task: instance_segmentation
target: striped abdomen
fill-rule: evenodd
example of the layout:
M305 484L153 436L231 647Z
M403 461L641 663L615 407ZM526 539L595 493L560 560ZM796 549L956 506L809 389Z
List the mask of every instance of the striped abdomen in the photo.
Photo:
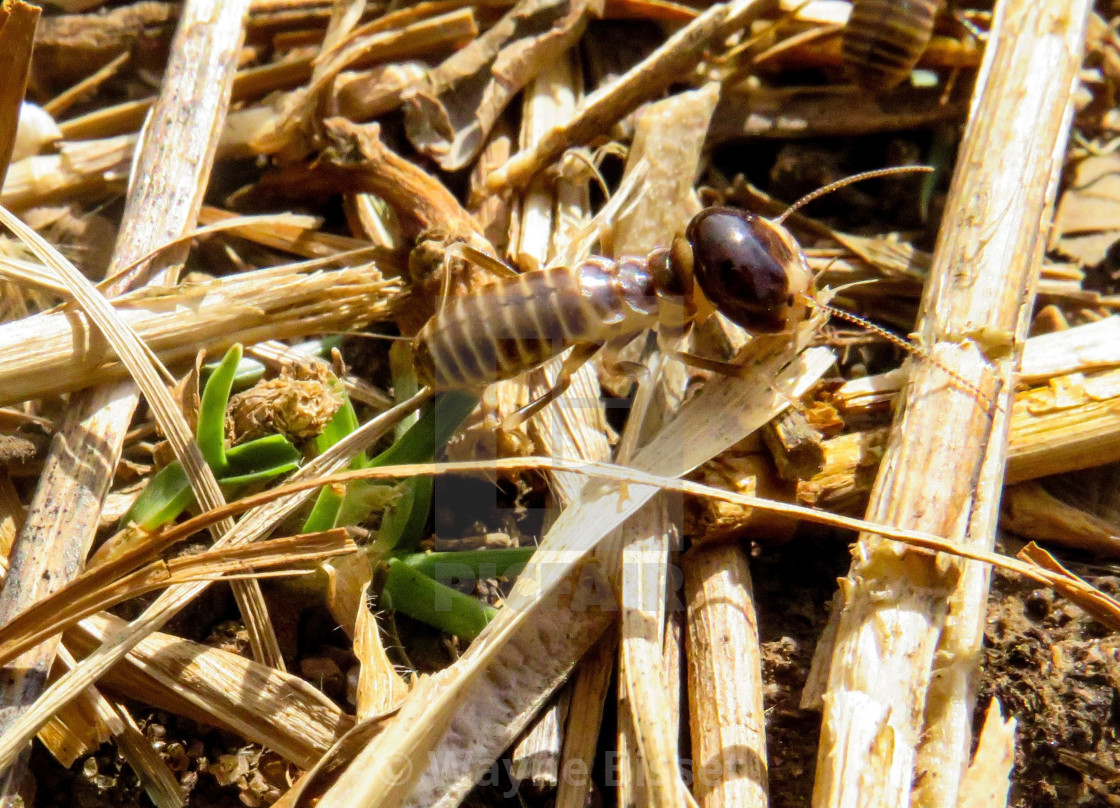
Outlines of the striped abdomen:
M512 377L551 358L577 342L601 344L622 333L633 333L656 324L658 297L645 259L624 259L616 262L601 258L591 258L577 266L552 268L530 272L481 287L475 294L452 300L419 331L414 342L415 363L421 380L439 390L472 389Z
M889 89L907 78L929 43L942 0L854 0L852 13L843 31L841 49L845 65L860 86L875 91Z

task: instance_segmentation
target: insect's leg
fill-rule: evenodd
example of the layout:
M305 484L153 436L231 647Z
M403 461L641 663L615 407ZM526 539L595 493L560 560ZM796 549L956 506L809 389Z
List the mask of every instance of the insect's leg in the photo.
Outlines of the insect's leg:
M487 271L499 278L517 277L519 273L515 268L508 265L499 259L463 242L459 242L449 246L446 253L450 256L458 257Z
M450 293L451 280L450 253L444 253L442 264L442 273L439 303L437 310L438 315L443 313L449 299Z
M500 278L517 277L518 271L501 260L463 242L458 242L448 246L443 254L442 279L438 312L442 313L449 299L451 280L451 261L455 258L476 265Z
M746 378L749 370L743 365L699 356L688 352L675 351L670 355L687 365L723 375Z
M628 335L623 337L610 340L602 347L601 361L604 370L609 374L627 377L633 379L643 379L649 375L649 369L643 363L623 360L619 358L620 351L631 341L632 337Z
M555 385L541 396L503 419L502 428L508 431L514 429L527 421L560 396L568 389L575 373L600 349L600 345L593 343L577 343L563 362Z
M800 411L804 409L802 404L779 387L773 378L761 373L758 368L707 358L684 352L674 352L675 358L690 366L725 375L743 378L753 377L758 378L762 381L777 395L784 400L794 409Z

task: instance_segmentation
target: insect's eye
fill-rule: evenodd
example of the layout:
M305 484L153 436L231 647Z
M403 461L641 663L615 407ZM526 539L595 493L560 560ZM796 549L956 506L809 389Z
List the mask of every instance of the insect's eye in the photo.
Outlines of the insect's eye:
M799 257L778 226L761 217L734 208L708 208L695 216L688 225L685 236L692 247L695 279L707 298L726 316L750 332L779 332L788 326L795 292L803 291Z

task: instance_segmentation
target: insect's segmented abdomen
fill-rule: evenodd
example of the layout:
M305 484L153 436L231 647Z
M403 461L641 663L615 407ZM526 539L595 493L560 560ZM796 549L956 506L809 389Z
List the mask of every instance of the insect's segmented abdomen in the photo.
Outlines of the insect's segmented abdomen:
M559 267L530 272L481 287L475 294L456 299L429 320L415 338L414 349L417 368L423 380L438 390L473 389L513 376L547 360L577 342L602 343L621 330L638 330L649 325L652 288L644 262L625 259L621 263L593 257L575 267Z
M901 82L910 74L929 42L942 0L854 0L853 9L842 35L841 51L846 66L860 85L871 90L885 90Z

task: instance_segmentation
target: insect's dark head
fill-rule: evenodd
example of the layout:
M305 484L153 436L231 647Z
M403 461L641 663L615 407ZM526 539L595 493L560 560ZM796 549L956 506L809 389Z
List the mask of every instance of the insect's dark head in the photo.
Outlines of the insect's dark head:
M785 228L762 217L734 208L712 207L699 212L689 223L683 240L691 250L692 273L703 294L722 314L749 331L757 333L774 333L786 330L805 317L805 296L809 290L812 276L800 248Z

